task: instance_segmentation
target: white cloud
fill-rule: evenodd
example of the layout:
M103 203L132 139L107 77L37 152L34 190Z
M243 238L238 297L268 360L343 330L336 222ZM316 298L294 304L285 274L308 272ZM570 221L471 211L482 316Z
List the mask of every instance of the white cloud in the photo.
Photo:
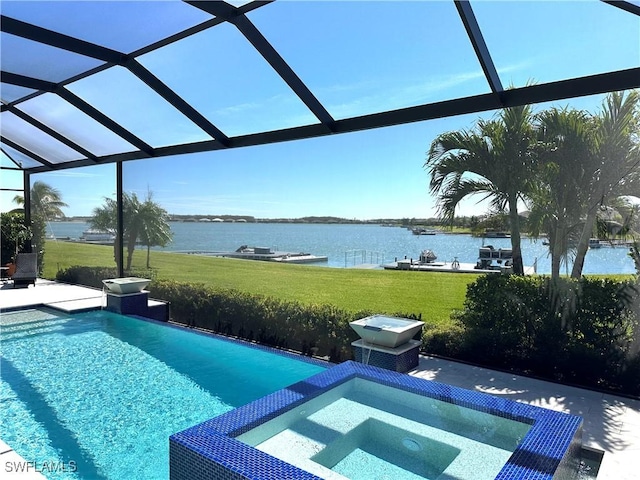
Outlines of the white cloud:
M99 174L94 174L85 172L81 172L70 170L65 170L49 172L48 171L47 176L56 177L81 178L91 178L102 177L105 175Z

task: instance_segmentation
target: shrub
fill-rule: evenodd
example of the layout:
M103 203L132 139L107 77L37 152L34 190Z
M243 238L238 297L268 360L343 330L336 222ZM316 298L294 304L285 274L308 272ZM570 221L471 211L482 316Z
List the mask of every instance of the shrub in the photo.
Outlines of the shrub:
M452 325L444 327L425 324L422 335L422 347L424 352L430 354L453 358L459 357L461 352L462 341L464 337L464 327L460 322L456 320L454 313Z
M349 322L370 314L366 312L349 313L329 305L305 305L295 302L286 302L275 298L226 289L218 289L199 284L189 284L163 280L152 282L149 288L153 296L171 302L171 315L173 321L189 326L196 327L227 335L232 335L275 347L291 349L309 355L327 356L333 361L341 361L352 357L350 343L358 338L349 326Z
M607 279L552 279L548 277L529 277L486 275L469 285L464 310L456 316L464 328L459 353L460 358L492 366L522 371L554 379L592 386L620 387L622 373L634 371L628 364L631 343L638 329L638 321L632 307L634 299L637 295L635 285L629 281L620 282Z
M73 266L66 269L58 271L56 275L56 280L67 283L77 284L97 288L103 288L102 280L117 277L118 273L116 267L99 267L77 266ZM153 279L157 276L153 270L139 269L133 269L125 273L131 276Z
M33 232L31 228L26 225L24 213L20 212L4 212L0 214L0 228L1 232L0 237L1 244L0 261L3 265L14 260L17 253L24 251L28 241L33 237Z

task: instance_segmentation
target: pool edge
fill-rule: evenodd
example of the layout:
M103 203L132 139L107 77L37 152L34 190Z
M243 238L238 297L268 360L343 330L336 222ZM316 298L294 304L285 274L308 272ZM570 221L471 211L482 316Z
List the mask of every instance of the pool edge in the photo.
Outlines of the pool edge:
M229 476L214 476L202 478L234 478L276 479L319 478L311 474L236 440L237 436L344 382L357 377L443 401L531 424L531 428L495 479L508 480L533 478L544 480L563 480L572 478L575 456L581 446L582 422L581 417L496 397L485 393L472 391L453 386L347 361L302 381L220 416L170 436L170 480L195 479L193 469L199 465L208 470L223 466ZM295 468L296 476L283 476L289 467Z

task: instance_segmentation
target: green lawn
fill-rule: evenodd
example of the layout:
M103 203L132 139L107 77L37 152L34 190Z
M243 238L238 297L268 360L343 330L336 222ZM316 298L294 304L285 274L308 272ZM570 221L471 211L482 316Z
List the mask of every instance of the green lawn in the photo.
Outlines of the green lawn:
M366 310L382 313L421 313L424 320L437 325L446 325L450 320L450 314L453 309L463 307L467 284L477 277L473 274L452 274L440 273L327 268L301 265L285 265L267 262L219 258L153 251L151 255L151 265L159 279L201 283L314 304L332 304L349 311ZM112 247L48 241L45 247L45 278L55 278L56 270L75 265L114 267ZM134 267L144 268L146 264L146 252L141 250L134 254Z

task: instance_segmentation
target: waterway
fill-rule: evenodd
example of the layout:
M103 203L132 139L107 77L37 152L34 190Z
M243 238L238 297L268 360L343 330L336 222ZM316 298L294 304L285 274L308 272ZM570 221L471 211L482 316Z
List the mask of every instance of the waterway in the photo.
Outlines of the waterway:
M241 245L265 247L280 251L302 252L329 257L328 261L312 264L322 267L346 268L362 264L382 264L392 262L396 259L413 258L417 260L422 250L431 249L437 256L439 261L451 262L456 257L460 263L476 263L480 246L492 245L496 248L510 248L510 240L499 238L478 238L467 235L439 233L435 235L413 235L408 229L397 227L385 227L380 225L253 223L170 222L174 240L167 247L154 249L175 252L197 252L234 251ZM627 248L606 246L588 251L583 272L587 274L635 273L633 262L629 256ZM537 265L537 273L550 273L550 260L547 246L543 245L542 239L524 238L522 242L524 265ZM78 239L89 226L83 222L51 222L48 226L48 235L60 238L67 237Z

